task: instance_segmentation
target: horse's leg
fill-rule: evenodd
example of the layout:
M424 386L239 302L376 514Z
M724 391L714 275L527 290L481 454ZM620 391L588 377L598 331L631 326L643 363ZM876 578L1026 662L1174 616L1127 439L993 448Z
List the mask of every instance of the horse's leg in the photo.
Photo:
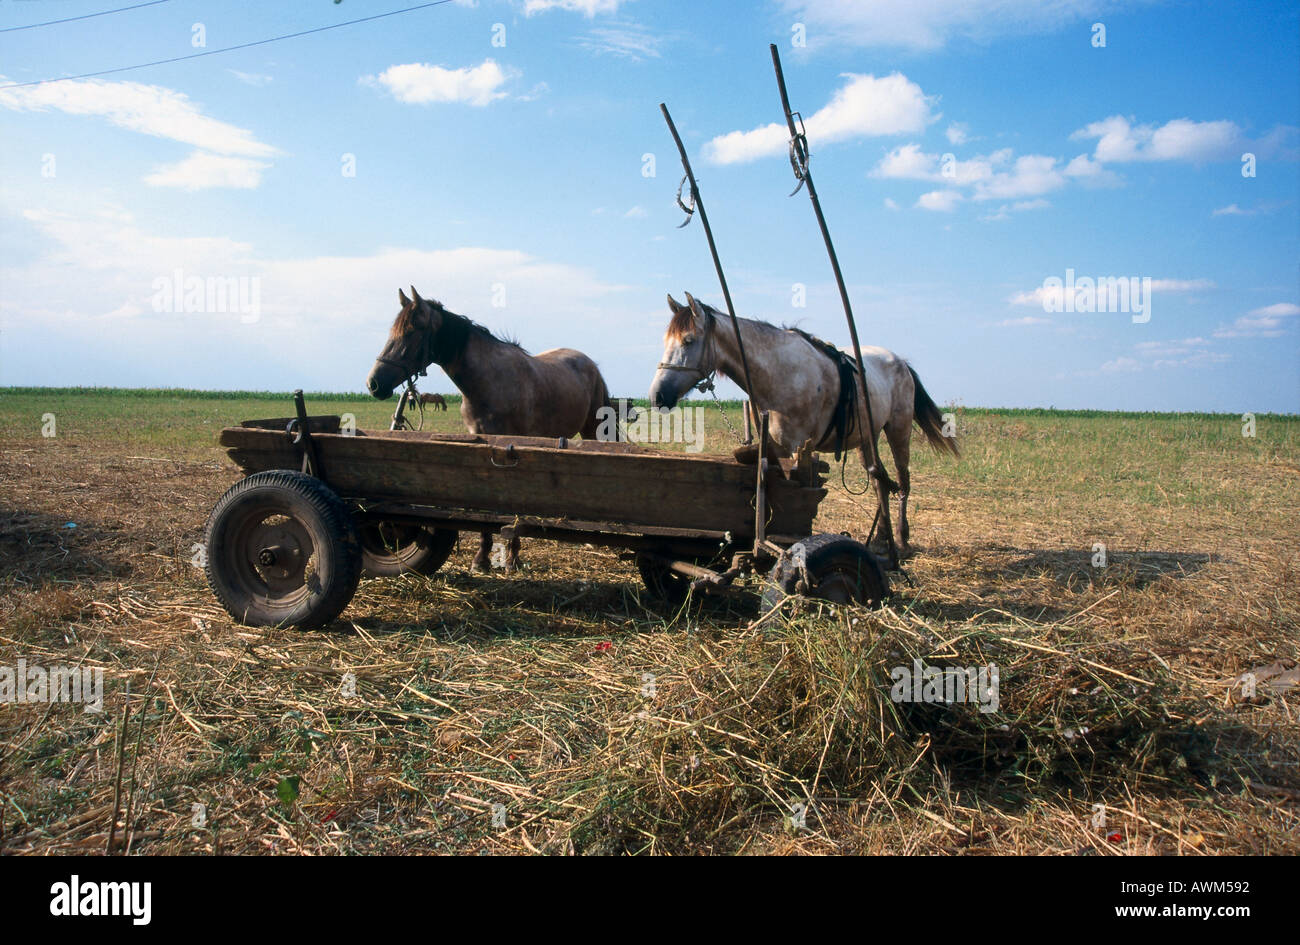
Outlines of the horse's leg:
M907 513L907 505L910 488L910 472L909 468L910 450L911 422L909 418L905 426L901 421L891 421L884 429L894 457L899 485L900 513L898 532L898 544L900 554L906 554L909 549L909 527Z
M475 571L489 571L491 567L491 555L493 544L493 532L484 530L481 534L480 548L473 560L472 566Z
M517 535L512 535L509 540L505 568L506 572L514 572L518 570L519 564L520 540Z

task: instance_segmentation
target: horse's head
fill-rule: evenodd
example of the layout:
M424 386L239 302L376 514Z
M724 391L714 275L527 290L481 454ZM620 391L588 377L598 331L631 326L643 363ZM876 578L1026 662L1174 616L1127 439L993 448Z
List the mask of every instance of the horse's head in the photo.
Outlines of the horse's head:
M412 285L410 299L399 289L400 311L390 331L389 337L367 378L367 388L374 397L383 400L391 396L395 388L411 377L422 372L433 360L434 341L442 324L444 310L439 302L422 299Z
M665 349L650 389L649 397L652 407L671 409L692 388L715 372L717 355L713 341L714 317L709 309L687 293L687 306L680 305L668 294L668 303L673 315L665 335Z

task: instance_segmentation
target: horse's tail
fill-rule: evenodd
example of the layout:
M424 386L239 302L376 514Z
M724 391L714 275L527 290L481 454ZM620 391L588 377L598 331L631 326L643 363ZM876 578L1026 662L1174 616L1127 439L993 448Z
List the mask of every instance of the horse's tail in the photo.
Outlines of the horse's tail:
M955 436L946 436L943 431L944 424L943 417L938 407L925 389L914 369L909 364L908 369L914 381L914 420L921 429L932 448L939 452L948 451L956 458L959 454Z

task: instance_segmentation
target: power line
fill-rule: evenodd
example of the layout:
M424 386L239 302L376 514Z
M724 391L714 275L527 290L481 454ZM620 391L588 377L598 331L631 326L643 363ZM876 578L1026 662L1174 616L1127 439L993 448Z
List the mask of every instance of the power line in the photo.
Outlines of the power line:
M21 87L28 87L57 82L90 78L189 60L262 45L349 26L445 4L453 0L434 0L428 2L397 10L265 39L177 57L76 75L0 85L0 90Z
M31 29L114 14L165 3L172 0L150 0L146 2L120 8L38 23L0 29L1 33Z

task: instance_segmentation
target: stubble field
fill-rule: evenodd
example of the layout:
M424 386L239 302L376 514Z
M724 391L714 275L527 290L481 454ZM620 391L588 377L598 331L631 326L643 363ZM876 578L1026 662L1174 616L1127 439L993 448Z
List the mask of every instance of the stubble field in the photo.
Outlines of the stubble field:
M468 535L438 576L366 580L342 619L320 633L238 627L218 608L193 560L210 507L239 476L215 442L221 427L291 412L286 395L0 390L0 665L103 667L106 693L101 714L67 704L0 703L0 853L105 851L140 853L1028 853L1141 854L1300 853L1300 743L1296 689L1262 680L1252 699L1232 683L1250 669L1300 658L1296 540L1300 503L1300 417L1259 416L1249 437L1239 416L1103 414L956 409L962 460L936 457L914 439L910 576L881 611L799 605L757 624L758 603L705 601L671 613L647 600L633 565L606 549L525 540L521 573L471 574ZM890 669L913 663L1000 667L999 711L893 702ZM817 530L863 533L871 508L844 490L836 468ZM309 396L312 413L354 413L361 428L386 428L393 403ZM708 451L729 450L729 433L707 403ZM461 430L455 399L447 413L426 413L426 428ZM863 472L850 464L847 485L860 491ZM54 414L54 436L42 436L43 415Z

